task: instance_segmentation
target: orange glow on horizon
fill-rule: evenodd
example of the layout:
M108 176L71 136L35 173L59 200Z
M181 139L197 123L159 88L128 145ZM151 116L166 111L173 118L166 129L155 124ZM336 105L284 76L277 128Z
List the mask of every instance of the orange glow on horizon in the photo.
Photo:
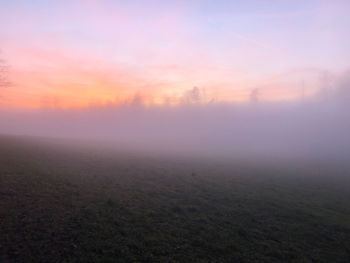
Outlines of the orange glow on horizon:
M286 76L271 77L266 80L238 72L234 77L219 68L198 68L194 65L190 65L187 69L181 70L177 67L171 66L163 66L157 69L161 77L153 77L156 73L148 69L144 70L131 67L120 68L117 64L93 59L85 55L76 55L39 50L19 51L15 55L20 58L18 63L10 73L9 77L13 85L2 90L1 96L7 99L0 100L0 108L77 108L100 107L111 105L120 105L126 103L141 103L146 106L159 105L177 105L183 102L185 94L199 82L195 80L202 77L200 88L204 93L201 102L229 102L242 103L250 101L250 94L253 89L259 89L260 99L264 101L285 100L292 100L299 97L298 89L288 88L299 84L279 81ZM34 65L26 65L23 60L36 61ZM188 76L182 72L187 70L193 74Z

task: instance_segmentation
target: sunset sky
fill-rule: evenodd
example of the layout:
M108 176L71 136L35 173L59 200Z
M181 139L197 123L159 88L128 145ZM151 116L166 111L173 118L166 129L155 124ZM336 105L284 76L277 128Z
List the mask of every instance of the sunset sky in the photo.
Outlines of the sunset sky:
M306 95L311 95L319 86L323 76L341 73L350 68L350 1L268 1L260 0L234 1L222 0L152 1L72 0L50 1L0 0L0 58L4 59L8 68L7 77L12 85L0 88L0 107L5 108L74 108L123 103L133 100L135 96L142 99L145 104L178 104L189 89L197 86L205 95L204 99L222 102L248 102L254 89L258 89L262 100L290 100L300 97L301 90L305 88Z

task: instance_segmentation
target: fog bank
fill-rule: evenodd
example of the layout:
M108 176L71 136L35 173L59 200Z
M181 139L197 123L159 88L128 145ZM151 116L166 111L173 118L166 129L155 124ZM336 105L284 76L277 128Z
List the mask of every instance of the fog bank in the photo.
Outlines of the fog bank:
M291 102L260 102L255 98L249 103L244 104L212 103L198 103L190 101L176 106L145 106L141 103L132 103L84 109L66 110L51 109L31 110L0 110L0 133L9 134L98 140L102 140L136 149L145 151L177 153L235 158L270 157L324 158L329 159L349 159L350 153L350 79L348 74L337 86L328 90L322 90L311 98L298 100Z

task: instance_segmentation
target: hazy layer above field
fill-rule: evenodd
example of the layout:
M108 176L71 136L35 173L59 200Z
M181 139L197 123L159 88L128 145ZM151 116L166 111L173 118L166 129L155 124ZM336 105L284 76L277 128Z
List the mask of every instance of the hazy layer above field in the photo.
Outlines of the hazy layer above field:
M175 153L184 155L203 156L223 158L282 158L350 160L350 142L349 137L350 117L348 81L343 86L339 85L331 94L324 95L320 94L311 100L292 102L267 102L244 104L190 103L173 107L169 106L153 106L147 107L138 102L122 105L76 110L66 110L52 109L16 111L0 111L0 133L77 139L107 141L119 147L123 145L129 148L140 150L150 153Z

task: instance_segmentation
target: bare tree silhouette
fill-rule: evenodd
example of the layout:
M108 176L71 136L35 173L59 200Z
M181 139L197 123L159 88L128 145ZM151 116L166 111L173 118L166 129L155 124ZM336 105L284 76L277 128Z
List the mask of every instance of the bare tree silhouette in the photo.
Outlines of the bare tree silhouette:
M5 60L0 58L0 88L8 87L12 85L11 84L9 80L8 81L8 76L9 66L6 62Z
M187 104L195 104L203 102L205 98L204 97L204 91L196 86L191 89L186 91L183 96L183 102Z
M4 79L4 65L3 67L4 63L4 60L2 59L0 59L0 87L4 86L3 85Z
M259 97L260 93L258 88L255 88L251 91L250 96L250 102L254 104L258 103L259 99Z
M330 72L326 70L324 70L324 71L320 73L319 79L320 83L319 88L319 93L322 98L325 99L329 98L331 91L331 81L332 77Z

